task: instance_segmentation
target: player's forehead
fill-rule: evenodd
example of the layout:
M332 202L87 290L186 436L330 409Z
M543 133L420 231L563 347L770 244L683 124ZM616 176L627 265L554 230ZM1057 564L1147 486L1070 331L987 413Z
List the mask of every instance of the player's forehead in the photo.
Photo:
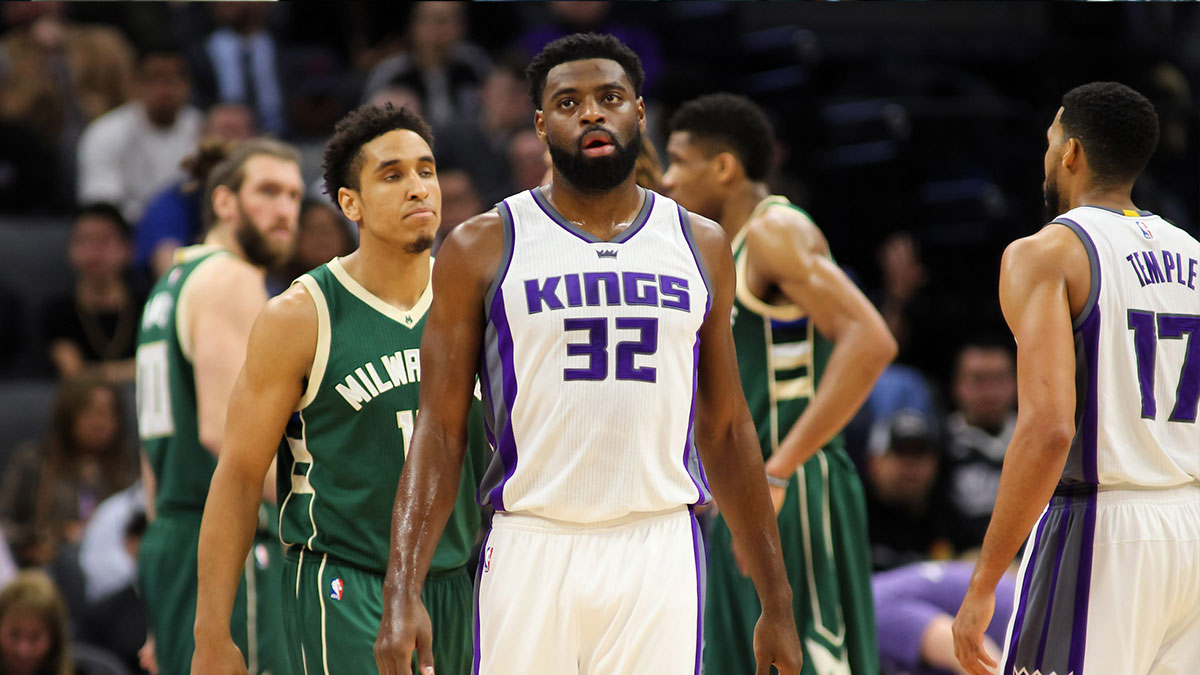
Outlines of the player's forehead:
M433 153L428 143L416 132L406 129L394 129L383 134L364 144L360 151L365 162L365 170L374 171L381 163L410 163L422 161L432 161Z
M561 63L548 70L543 97L551 98L565 91L588 91L618 85L632 92L633 86L623 67L614 60L602 58L591 58Z
M668 137L667 148L668 153L679 156L686 156L698 153L697 140L689 130L672 131Z
M1062 126L1061 120L1064 109L1060 105L1051 123L1047 129L1047 137L1052 138L1057 134L1061 132Z
M267 181L282 183L292 186L298 186L302 188L303 182L298 164L294 160L263 154L250 156L243 165L244 177L244 184L251 185Z

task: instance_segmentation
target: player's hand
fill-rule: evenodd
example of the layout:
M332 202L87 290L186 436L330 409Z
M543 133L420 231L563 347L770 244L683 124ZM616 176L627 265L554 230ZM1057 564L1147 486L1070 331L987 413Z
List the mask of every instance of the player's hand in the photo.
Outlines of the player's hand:
M384 613L374 647L374 652L380 675L412 675L412 657L415 650L420 675L435 675L432 647L432 627L428 612L419 598L397 600L388 602L385 595Z
M756 624L753 639L753 646L756 662L756 675L769 675L772 664L777 669L780 675L799 675L802 664L802 652L793 612L790 606L771 613L764 611Z
M227 636L223 639L197 639L191 663L191 674L196 675L247 675L248 671L241 652L230 637Z
M994 591L981 592L971 588L968 592L952 624L955 655L962 667L971 675L993 675L998 667L998 663L989 653L985 645L985 631L991 620L994 612L995 598Z

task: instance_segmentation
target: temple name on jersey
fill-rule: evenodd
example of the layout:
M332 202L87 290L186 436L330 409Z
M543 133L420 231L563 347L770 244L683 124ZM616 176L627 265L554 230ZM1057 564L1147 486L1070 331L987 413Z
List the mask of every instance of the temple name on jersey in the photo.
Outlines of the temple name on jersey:
M1141 286L1164 283L1177 283L1194 290L1200 262L1195 258L1184 258L1181 254L1163 250L1160 255L1150 251L1135 251L1124 257L1130 264Z
M688 280L680 277L642 272L625 271L621 273L608 271L576 273L525 280L524 285L529 314L536 314L544 309L559 310L567 307L596 306L605 305L656 306L688 312L691 307Z
M372 360L345 376L344 383L340 382L334 385L336 390L356 412L361 410L364 404L395 387L420 382L420 353L418 348L400 350L391 355L382 355L378 360L382 367L384 377L380 377L380 371Z

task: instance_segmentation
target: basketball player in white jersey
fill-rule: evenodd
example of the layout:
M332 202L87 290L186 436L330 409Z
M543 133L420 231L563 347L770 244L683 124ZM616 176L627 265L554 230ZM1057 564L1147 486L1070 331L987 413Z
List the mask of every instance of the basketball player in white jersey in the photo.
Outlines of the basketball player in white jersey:
M1068 91L1047 136L1045 195L1048 211L1059 214L1041 232L1010 244L1001 263L1000 301L1018 347L1019 412L1016 429L1006 454L994 513L966 597L953 624L957 659L972 674L992 673L997 666L982 650L982 635L993 612L995 584L1036 524L1026 547L1000 670L1002 674L1146 675L1195 673L1200 666L1200 429L1196 422L1200 383L1200 243L1173 225L1133 204L1130 190L1158 144L1158 120L1152 104L1132 89L1113 82L1096 82Z
M482 547L477 583L475 672L496 675L676 675L699 673L705 560L693 507L718 498L764 607L755 637L758 672L799 673L801 652L756 434L740 388L730 326L735 279L729 241L717 224L685 211L669 199L636 186L633 169L645 124L638 56L611 36L572 35L549 44L529 67L537 133L548 143L554 163L551 184L508 198L492 211L464 222L445 240L433 273L434 295L422 347L423 390L413 443L397 494L392 543L376 657L382 674L407 673L414 648L422 674L432 673L430 622L420 599L421 584L452 503L464 452L466 418L478 371L495 458L480 487L481 500L497 509L493 528Z

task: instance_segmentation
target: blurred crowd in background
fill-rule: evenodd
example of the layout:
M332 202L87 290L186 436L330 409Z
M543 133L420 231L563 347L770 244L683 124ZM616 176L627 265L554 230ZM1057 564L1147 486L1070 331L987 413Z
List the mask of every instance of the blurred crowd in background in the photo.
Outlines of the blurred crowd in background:
M586 30L615 34L642 56L650 139L662 157L665 121L682 102L720 89L746 94L768 110L780 142L770 186L804 207L827 235L835 258L876 303L900 343L900 355L845 434L868 495L873 562L880 573L923 561L968 557L983 541L1016 408L1014 349L1001 317L995 290L1002 247L1046 222L1041 194L1045 132L1066 89L1094 79L1120 80L1147 95L1159 111L1163 140L1133 195L1136 202L1196 234L1200 223L1200 6L1168 3L653 3L38 3L0 4L0 524L0 629L22 612L50 636L44 659L63 659L69 637L77 660L137 672L146 629L134 587L137 542L145 525L138 475L132 389L134 341L145 293L178 248L202 237L195 151L202 140L273 135L297 146L309 189L291 259L268 276L273 289L356 246L357 232L320 188L322 149L340 115L365 102L417 109L435 128L444 230L545 179L545 148L534 132L524 67L546 42ZM893 673L907 672L911 655L884 654ZM3 663L20 657L0 639ZM903 606L888 586L888 604Z

